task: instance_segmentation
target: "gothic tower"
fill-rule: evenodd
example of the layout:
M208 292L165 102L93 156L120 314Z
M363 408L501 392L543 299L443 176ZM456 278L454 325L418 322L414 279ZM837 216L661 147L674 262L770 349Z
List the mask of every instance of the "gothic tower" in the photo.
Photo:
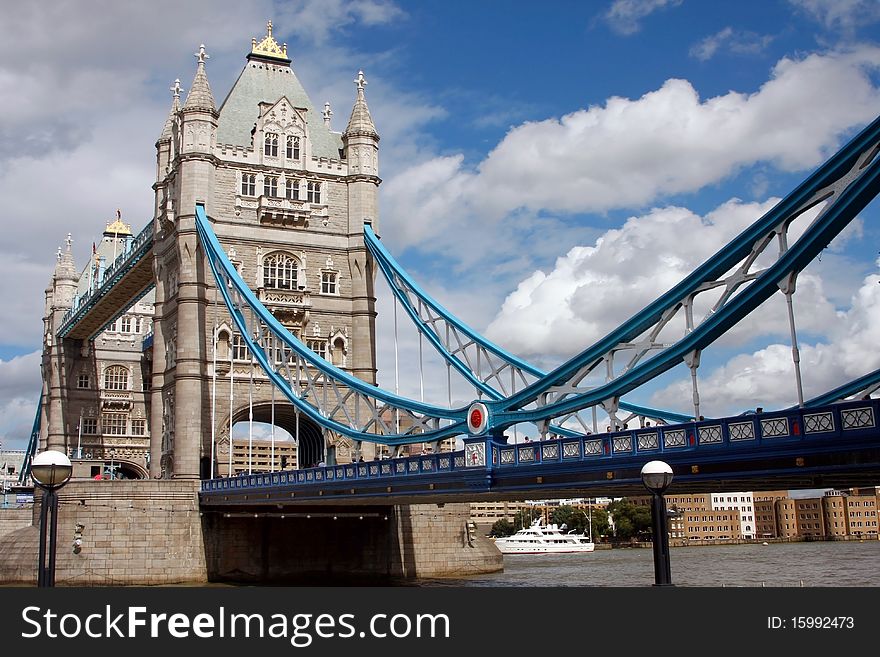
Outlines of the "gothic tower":
M195 205L203 202L216 235L247 283L280 322L318 354L365 381L376 383L374 332L375 304L373 273L363 239L364 221L377 222L378 137L366 104L363 73L358 74L355 103L344 134L331 130L329 103L319 115L291 67L286 45L275 42L269 21L266 36L259 43L254 38L244 68L218 109L208 81L205 47L198 49L196 73L184 103L180 105L180 85L176 83L170 112L156 145L154 268L156 286L153 337L151 406L151 475L158 477L192 478L210 475L211 455L215 455L215 473L226 474L230 460L230 426L243 419L268 422L271 415L279 426L300 434L303 465L331 452L344 462L352 446L338 437L326 435L275 398L267 379L253 364L223 305L215 303L214 283L195 232Z

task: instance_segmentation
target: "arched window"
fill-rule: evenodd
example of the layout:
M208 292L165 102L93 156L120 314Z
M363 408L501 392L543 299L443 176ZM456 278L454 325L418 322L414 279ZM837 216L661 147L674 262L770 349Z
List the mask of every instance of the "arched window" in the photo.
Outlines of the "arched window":
M278 133L266 133L264 141L264 155L269 156L278 156Z
M292 200L299 200L299 181L295 179L289 178L286 181L286 198Z
M300 160L300 141L299 137L293 136L288 136L286 143L286 155L287 159Z
M288 254L281 252L274 252L269 254L264 258L263 265L263 284L265 288L274 289L278 289L293 290L297 289L298 279L298 261L293 257Z
M106 367L104 375L104 388L107 390L128 390L129 380L129 370L123 366L117 365Z
M310 203L321 204L321 183L316 181L309 181L307 187L307 201Z

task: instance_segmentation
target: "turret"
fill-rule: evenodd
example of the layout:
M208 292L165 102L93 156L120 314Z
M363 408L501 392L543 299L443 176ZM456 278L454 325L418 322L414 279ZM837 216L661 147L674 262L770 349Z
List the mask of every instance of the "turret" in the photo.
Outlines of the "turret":
M198 61L197 70L185 102L180 113L182 137L181 154L196 153L210 154L215 138L218 115L205 68L205 60L210 57L206 54L204 43L195 55Z
M364 219L375 222L377 215L377 188L380 181L378 177L378 148L379 136L373 123L365 97L364 88L367 83L362 70L354 81L357 89L355 101L348 124L342 136L346 158L348 162L349 181L350 233L362 233L362 223Z

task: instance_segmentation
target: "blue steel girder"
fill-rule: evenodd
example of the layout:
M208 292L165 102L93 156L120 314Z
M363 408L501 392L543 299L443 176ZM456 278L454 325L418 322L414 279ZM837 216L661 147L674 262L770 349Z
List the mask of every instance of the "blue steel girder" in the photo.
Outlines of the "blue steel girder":
M518 387L523 388L547 376L545 372L508 352L479 334L447 310L421 288L384 247L370 225L364 225L365 242L393 293L419 331L450 366L456 369L479 392L490 400L497 401L516 393ZM661 420L665 423L688 421L689 417L682 414L654 409L620 401L619 408L635 416ZM543 434L548 430L561 435L576 436L579 432L543 421L539 426ZM573 420L589 433L588 425L576 412L559 419L563 422Z
M57 338L92 339L153 288L155 284L152 266L153 222L149 222L135 238L125 252L120 255L105 271L102 279L94 289L76 301L74 305L65 315L57 332Z
M210 225L203 205L199 204L196 209L198 235L217 285L229 313L254 361L295 408L323 428L352 439L390 445L398 445L435 441L467 432L464 419L467 408L451 409L430 405L393 394L365 382L338 368L311 350L287 330L262 304L242 279L222 248Z
M523 390L500 401L485 401L491 415L490 427L501 428L525 421L538 421L556 417L596 404L615 400L679 364L697 359L703 350L780 289L792 289L794 279L880 191L880 117L874 121L772 209L682 281L601 340ZM802 235L789 245L788 232L792 223L811 208L819 208L818 214ZM660 342L661 333L675 316L684 316L684 334L671 342ZM694 299L714 289L718 295L700 322L694 320ZM579 384L589 376L604 370L606 383L582 389ZM620 371L614 372L614 355L624 352L633 354ZM759 258L774 261L761 269L755 268ZM775 240L779 247L775 255L769 247Z
M812 399L806 401L804 405L809 408L819 406L823 406L837 402L855 398L868 398L872 394L880 389L880 369L877 369Z

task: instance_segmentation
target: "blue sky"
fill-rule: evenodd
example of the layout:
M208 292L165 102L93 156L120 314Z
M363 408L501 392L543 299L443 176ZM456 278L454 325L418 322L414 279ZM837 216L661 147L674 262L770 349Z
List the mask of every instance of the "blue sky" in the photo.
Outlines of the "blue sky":
M261 36L270 17L278 40L287 42L294 69L317 107L331 101L334 129L343 130L354 98L353 78L361 68L368 79L366 93L380 141L380 229L384 242L429 292L471 324L516 353L548 368L579 352L665 290L758 217L880 112L880 2L865 0L773 0L726 3L685 0L608 0L585 2L352 1L159 2L22 3L6 8L0 62L0 189L3 193L0 272L6 319L0 326L0 438L6 447L24 447L39 392L39 357L43 295L58 246L71 231L78 264L119 207L136 230L151 219L155 145L171 103L168 88L176 77L187 90L195 70L193 54L203 42L211 56L206 70L219 103L243 66L251 38ZM796 305L807 391L815 394L879 366L876 325L880 319L878 202L874 202L802 277ZM792 403L794 391L781 295L705 353L699 379L706 415L720 415L760 404L769 408ZM632 396L634 400L690 412L688 371L680 367ZM394 368L390 297L380 287L380 381L392 389ZM401 359L401 392L418 396L418 374L412 357ZM426 397L445 401L445 376L427 377ZM415 334L401 331L401 350L416 348ZM466 404L472 393L458 386L454 400Z

